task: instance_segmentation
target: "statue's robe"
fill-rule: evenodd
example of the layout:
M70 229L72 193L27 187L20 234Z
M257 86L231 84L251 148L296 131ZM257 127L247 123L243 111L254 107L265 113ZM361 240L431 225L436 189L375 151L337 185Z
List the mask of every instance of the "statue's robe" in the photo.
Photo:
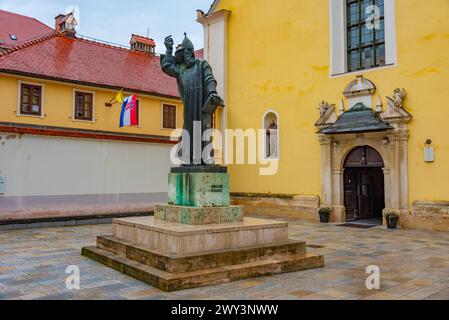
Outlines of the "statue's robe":
M278 132L277 128L273 129L269 129L269 152L268 157L271 158L276 158L277 156L278 150L277 152L278 145L277 147L278 136Z
M217 94L216 88L217 83L214 77L210 66L207 61L195 59L187 66L183 64L177 64L175 58L169 50L166 55L161 55L161 66L163 71L168 75L177 79L178 87L184 106L184 129L190 134L190 164L202 164L201 159L201 155L194 155L193 146L193 140L194 136L193 125L196 120L202 123L201 136L206 129L211 129L212 118L212 114L203 113L202 109L211 94ZM201 153L204 146L202 142Z

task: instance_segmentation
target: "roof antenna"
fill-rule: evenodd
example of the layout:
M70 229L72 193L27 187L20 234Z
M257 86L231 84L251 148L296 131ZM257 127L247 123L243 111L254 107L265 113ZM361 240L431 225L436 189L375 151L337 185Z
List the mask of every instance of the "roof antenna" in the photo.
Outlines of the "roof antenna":
M150 29L148 26L147 31L147 38L149 38L150 33Z

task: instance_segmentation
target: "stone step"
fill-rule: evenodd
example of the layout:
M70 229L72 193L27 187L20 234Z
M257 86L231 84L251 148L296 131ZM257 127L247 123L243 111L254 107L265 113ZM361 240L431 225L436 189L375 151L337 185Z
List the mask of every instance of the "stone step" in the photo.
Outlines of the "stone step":
M179 273L190 272L246 263L255 262L269 258L281 258L306 256L306 243L298 241L288 241L284 243L268 245L263 245L237 249L207 252L200 254L179 255L163 253L156 250L150 250L145 246L136 244L110 236L97 237L97 247L104 250L109 251L122 257L165 271L172 273Z
M257 277L316 268L324 266L324 260L323 256L312 255L300 256L291 256L287 258L272 258L259 261L192 272L175 274L160 270L118 255L114 253L95 247L87 247L82 249L82 254L87 257L114 269L129 276L165 291L172 291L188 289L240 280Z

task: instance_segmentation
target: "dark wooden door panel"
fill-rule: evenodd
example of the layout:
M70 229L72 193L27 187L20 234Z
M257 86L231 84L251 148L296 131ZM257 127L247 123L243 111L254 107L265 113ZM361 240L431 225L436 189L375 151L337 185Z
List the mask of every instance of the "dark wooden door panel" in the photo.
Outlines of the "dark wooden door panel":
M368 219L373 218L373 196L372 189L373 191L372 178L372 169L359 169L359 187L358 185L359 192L358 197L359 201L359 205L360 219Z
M346 209L347 219L348 221L356 220L358 215L357 194L357 169L350 168L345 170L344 177L344 196L345 202L344 204Z
M369 147L362 147L354 150L349 154L345 163L344 182L344 203L348 221L363 219L381 218L383 209L385 208L385 203L384 174L382 169L384 165L382 158L377 151Z

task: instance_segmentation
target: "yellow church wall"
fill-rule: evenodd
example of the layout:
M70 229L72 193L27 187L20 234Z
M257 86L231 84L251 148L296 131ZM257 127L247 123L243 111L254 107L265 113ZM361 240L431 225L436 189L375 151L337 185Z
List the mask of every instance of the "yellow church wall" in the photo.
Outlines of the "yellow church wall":
M0 109L0 122L7 122L25 124L52 126L90 130L107 131L120 133L154 135L161 136L170 136L172 129L162 129L162 104L165 103L177 106L177 125L180 129L183 123L182 110L182 104L180 100L162 98L144 95L138 95L140 107L140 125L136 127L119 128L121 104L117 103L110 107L106 107L105 103L110 102L117 92L94 87L80 86L67 83L58 82L0 74L0 95L2 99L2 105ZM44 86L43 97L43 106L45 116L41 118L32 116L18 116L17 112L19 100L19 81L36 84ZM90 122L73 120L73 108L74 90L90 92L94 93L94 122ZM124 92L125 96L132 93Z
M314 124L319 119L318 103L323 100L338 105L347 84L361 74L376 84L377 88L373 104L377 102L377 95L381 96L385 109L387 96L391 96L395 88L405 88L408 94L404 103L405 108L414 116L408 127L410 132L409 149L409 203L419 200L433 201L449 200L449 141L448 136L449 110L447 106L449 66L449 3L445 0L422 1L418 0L396 0L396 24L398 65L330 77L329 0L284 0L280 3L268 0L249 1L245 0L222 0L217 10L225 9L231 11L228 30L228 128L261 128L263 114L271 108L279 113L279 128L281 137L279 171L275 176L259 176L259 165L234 165L230 167L232 192L321 195L321 169L320 146ZM428 138L434 142L436 161L432 163L424 163L424 143Z

